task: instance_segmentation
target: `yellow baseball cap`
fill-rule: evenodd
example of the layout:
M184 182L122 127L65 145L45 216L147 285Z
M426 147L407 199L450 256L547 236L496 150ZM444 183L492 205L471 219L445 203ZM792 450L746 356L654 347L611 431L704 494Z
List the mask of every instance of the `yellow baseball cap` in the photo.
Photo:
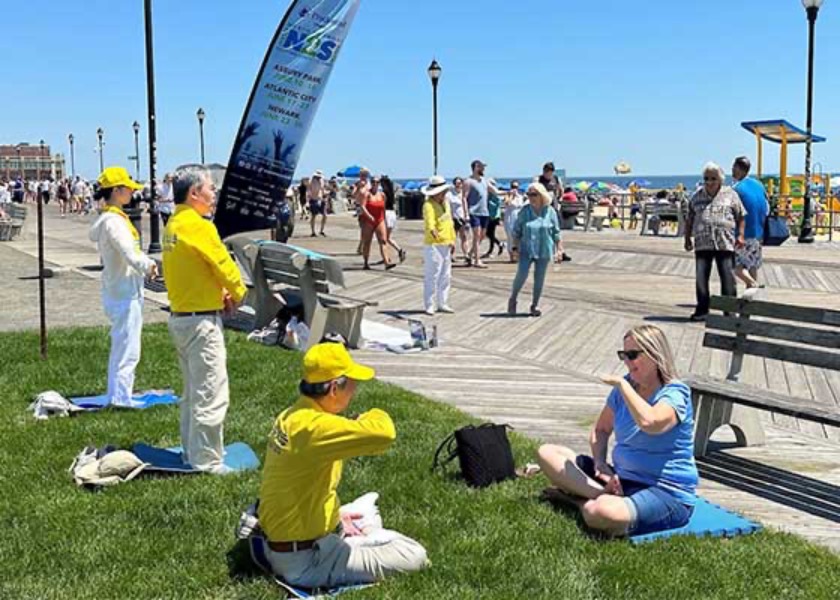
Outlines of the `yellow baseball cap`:
M124 186L136 191L142 190L144 186L134 181L125 168L117 166L106 167L103 172L98 177L97 181L102 188L111 188Z
M331 381L343 376L356 381L366 381L372 379L375 375L374 369L354 362L344 345L339 343L321 343L312 347L306 352L303 362L303 377L306 382L315 384Z

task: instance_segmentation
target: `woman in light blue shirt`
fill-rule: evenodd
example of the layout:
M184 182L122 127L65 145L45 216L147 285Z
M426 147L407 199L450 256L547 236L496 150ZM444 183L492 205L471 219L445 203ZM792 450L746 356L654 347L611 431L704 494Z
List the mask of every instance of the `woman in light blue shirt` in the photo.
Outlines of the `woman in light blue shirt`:
M688 522L693 512L698 475L694 457L693 431L694 425L690 388L678 380L671 349L662 330L652 325L642 325L625 333L622 350L617 353L629 371L626 376L605 375L602 380L613 388L590 436L592 456L578 455L571 449L556 445L544 445L539 450L538 462L553 486L545 493L548 499L572 503L579 508L588 527L614 535L635 535L682 527ZM615 434L611 465L607 461L608 439Z
M541 183L534 183L529 186L526 195L529 203L520 210L513 231L513 238L518 241L519 251L518 267L508 305L508 314L516 315L517 297L526 281L532 264L534 265L534 279L532 301L529 314L536 317L540 316L539 302L548 268L552 260L560 261L562 257L560 229L556 212L551 208L551 196Z

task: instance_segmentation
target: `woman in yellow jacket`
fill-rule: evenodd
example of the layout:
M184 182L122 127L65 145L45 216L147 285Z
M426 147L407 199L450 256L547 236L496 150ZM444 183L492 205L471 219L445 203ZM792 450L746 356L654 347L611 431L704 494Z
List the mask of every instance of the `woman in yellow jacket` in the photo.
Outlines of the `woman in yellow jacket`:
M428 185L421 190L426 198L423 208L424 228L424 265L425 269L424 280L424 309L427 314L435 315L435 298L437 301L437 312L454 313L448 304L451 281L451 252L455 242L455 230L450 206L446 199L450 186L443 177L434 176L429 179Z

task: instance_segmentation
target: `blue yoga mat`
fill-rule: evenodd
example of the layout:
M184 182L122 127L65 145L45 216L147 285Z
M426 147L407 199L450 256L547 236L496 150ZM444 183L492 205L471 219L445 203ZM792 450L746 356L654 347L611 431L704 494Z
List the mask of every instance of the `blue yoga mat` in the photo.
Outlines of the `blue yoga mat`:
M260 568L273 578L276 583L287 592L290 597L300 599L310 599L325 598L337 595L344 592L362 589L373 586L370 584L357 584L317 590L292 586L274 574L270 564L266 555L264 538L260 536L254 536L248 539L250 553L253 560Z
M155 447L141 443L133 445L131 450L139 459L149 465L145 468L145 472L161 472L191 474L202 472L191 465L183 461L182 448L178 447L168 449ZM244 471L257 469L260 464L257 456L251 447L244 443L238 442L226 446L223 463L234 471Z
M119 408L145 409L159 405L167 405L176 404L179 400L173 390L154 390L134 394L132 399L142 405L134 407L121 407ZM98 396L94 396L70 398L69 401L73 404L79 407L90 411L94 411L103 409L109 405L108 398L105 394Z
M681 535L723 537L731 537L753 533L761 529L761 525L698 497L693 514L688 524L680 528L639 535L630 537L630 541L635 544L643 543L676 535Z

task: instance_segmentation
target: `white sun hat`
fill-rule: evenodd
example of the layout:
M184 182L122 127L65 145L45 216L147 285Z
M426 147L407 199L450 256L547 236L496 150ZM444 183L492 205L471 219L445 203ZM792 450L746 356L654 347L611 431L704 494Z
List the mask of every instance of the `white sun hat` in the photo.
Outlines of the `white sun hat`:
M434 196L450 188L450 184L441 176L436 175L429 178L427 185L421 188L421 192L428 197Z

